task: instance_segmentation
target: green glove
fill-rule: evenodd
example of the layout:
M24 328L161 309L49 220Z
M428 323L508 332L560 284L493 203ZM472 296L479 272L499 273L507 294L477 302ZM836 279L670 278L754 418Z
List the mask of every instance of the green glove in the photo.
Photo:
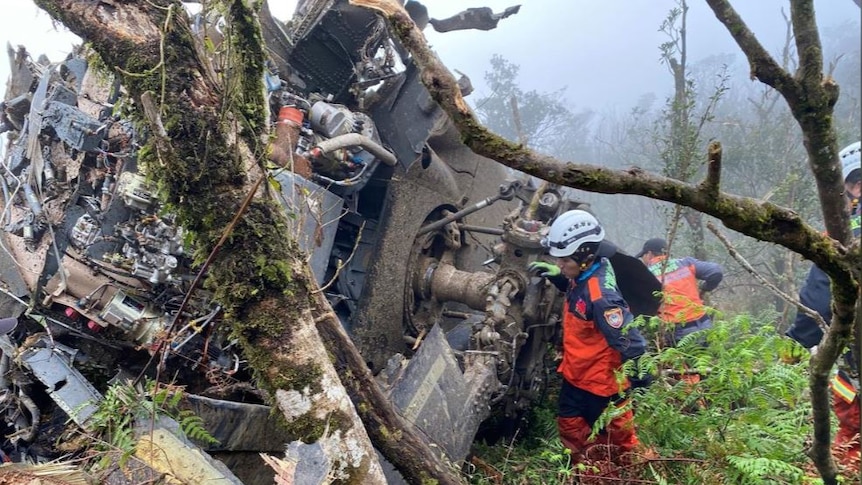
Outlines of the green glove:
M537 276L544 277L550 277L559 276L561 272L560 268L555 264L553 264L541 261L535 261L530 263L527 268L529 273Z

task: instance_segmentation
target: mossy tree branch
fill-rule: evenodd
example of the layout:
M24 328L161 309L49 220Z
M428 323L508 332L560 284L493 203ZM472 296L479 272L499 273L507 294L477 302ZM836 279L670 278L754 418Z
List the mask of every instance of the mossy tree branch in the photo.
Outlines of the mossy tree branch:
M808 1L790 1L791 20L799 63L796 79L804 91L813 92L819 89L823 76L822 70L823 64L823 58L819 33L817 28L815 11L812 3Z
M851 239L838 162L836 137L831 114L838 95L838 86L830 79L821 82L822 72L819 38L808 31L800 32L805 43L798 49L805 52L804 67L795 79L782 69L760 44L727 0L707 0L717 17L727 28L747 57L752 68L752 75L781 92L801 128L810 166L815 178L829 237L820 234L800 219L794 211L768 203L720 192L718 185L718 159L711 149L712 166L704 183L698 187L648 173L636 168L618 172L594 165L567 163L538 154L521 145L510 142L490 132L479 123L461 96L454 78L431 50L400 4L389 0L350 0L354 4L377 10L387 18L394 33L412 56L413 61L422 71L422 79L432 96L458 127L464 142L475 152L512 168L551 182L591 192L633 194L683 205L718 218L729 228L763 241L779 244L815 262L833 281L833 321L816 357L812 359L810 383L815 422L815 445L811 455L826 483L834 483L837 475L829 450L829 404L828 377L832 367L849 342L852 327L853 307L859 285L855 262L845 247ZM810 20L798 18L793 26L802 29L816 29L810 0L793 0L795 14L801 17L812 11Z
M847 245L851 238L848 218L845 206L835 131L831 121L832 112L838 97L838 87L831 78L824 78L822 71L822 51L817 30L812 0L791 0L791 21L800 59L800 65L795 77L783 70L766 51L727 0L706 0L718 19L726 28L748 59L753 77L777 90L786 101L802 130L804 144L809 157L809 164L814 174L827 232L842 244Z

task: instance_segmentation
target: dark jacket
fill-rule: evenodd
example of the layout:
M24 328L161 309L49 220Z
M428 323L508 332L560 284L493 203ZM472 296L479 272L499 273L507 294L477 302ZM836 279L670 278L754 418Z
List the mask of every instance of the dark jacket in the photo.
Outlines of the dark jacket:
M623 252L612 242L605 240L600 244L597 255L600 258L607 258L610 262L616 277L617 288L628 305L631 312L635 317L640 315L649 316L655 316L661 304L661 294L662 286L658 279L653 275L639 259ZM547 278L562 292L567 292L569 281L565 276L560 275L556 277Z
M825 321L828 325L831 321L831 298L830 281L827 275L815 264L810 270L799 294L799 300L805 306L817 312ZM801 312L797 312L796 318L786 334L807 348L815 347L822 340L823 333L816 321L808 315Z
M816 265L811 268L799 294L799 299L802 304L818 313L825 321L828 326L832 322L830 281L828 276ZM823 337L823 333L814 319L801 312L797 312L796 319L786 334L807 348L818 345ZM851 227L854 237L860 237L860 215L857 207L851 220Z

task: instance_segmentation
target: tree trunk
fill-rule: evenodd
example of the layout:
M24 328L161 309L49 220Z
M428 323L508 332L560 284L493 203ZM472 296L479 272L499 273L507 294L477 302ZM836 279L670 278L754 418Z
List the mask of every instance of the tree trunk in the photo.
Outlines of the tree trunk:
M105 65L115 70L137 106L142 106L142 96L160 100L150 114L151 141L139 151L139 163L162 190L160 195L176 215L179 223L194 236L196 262L203 261L214 249L219 250L209 267L205 284L222 306L260 386L270 393L285 418L285 425L292 438L321 447L328 460L327 480L355 483L386 483L368 435L341 382L347 383L364 417L381 421L370 426L381 450L412 483L459 483L456 472L445 467L439 458L386 401L310 274L304 256L288 231L289 225L281 206L263 190L244 207L244 201L266 175L262 167L267 148L269 120L262 82L265 57L260 25L255 14L243 0L226 1L228 61L225 73L217 76L202 46L192 34L181 2L166 0L139 2L114 1L36 0L36 4L92 45ZM220 248L218 243L238 211L245 211ZM326 335L326 347L317 328ZM333 360L339 363L340 381Z

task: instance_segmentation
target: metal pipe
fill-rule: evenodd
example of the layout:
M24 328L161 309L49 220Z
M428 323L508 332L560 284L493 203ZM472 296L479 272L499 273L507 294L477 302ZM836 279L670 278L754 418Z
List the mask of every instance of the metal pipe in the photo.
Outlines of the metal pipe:
M321 142L315 147L325 154L335 150L353 146L359 146L367 150L383 162L390 166L396 165L397 159L394 154L390 152L369 137L356 133L347 133L349 134L340 135Z
M501 199L503 195L494 195L496 196L489 197L475 204L425 226L419 229L417 235L422 235L436 230L450 223L488 206Z
M4 352L0 358L0 392L9 388L10 383L6 376L9 370L10 366L10 357Z
M503 229L486 227L469 225L465 224L459 224L458 227L462 230L468 232L473 232L487 234L491 235L502 236L505 232Z
M27 183L23 183L23 188L28 207L29 206L35 217L39 217L42 212L42 208L41 204L32 187Z

